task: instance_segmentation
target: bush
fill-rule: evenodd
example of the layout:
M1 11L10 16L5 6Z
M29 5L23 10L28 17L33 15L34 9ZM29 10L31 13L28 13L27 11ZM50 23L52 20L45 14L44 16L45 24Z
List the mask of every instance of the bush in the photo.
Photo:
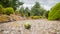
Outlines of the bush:
M34 19L38 19L43 17L41 16L30 16L30 18Z
M14 12L13 8L9 7L4 9L4 14L5 14L9 15L14 13Z
M0 7L0 14L3 14L3 8L1 4Z
M0 5L0 9L1 8L4 6Z
M52 7L49 13L48 18L50 20L55 20L60 18L60 2L58 3L54 6Z
M17 15L20 14L19 11L15 11L16 16Z
M30 29L31 26L29 22L27 22L24 24L25 28L26 29Z

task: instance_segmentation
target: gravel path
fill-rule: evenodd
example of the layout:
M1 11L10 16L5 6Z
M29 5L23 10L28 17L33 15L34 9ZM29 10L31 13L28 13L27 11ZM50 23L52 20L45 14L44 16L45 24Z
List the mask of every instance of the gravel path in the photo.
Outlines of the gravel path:
M46 19L40 19L36 20L23 20L22 22L22 20L14 22L6 23L0 25L0 34L60 34L60 21L49 21ZM28 30L24 28L24 23L26 22L30 22L31 24L31 29Z

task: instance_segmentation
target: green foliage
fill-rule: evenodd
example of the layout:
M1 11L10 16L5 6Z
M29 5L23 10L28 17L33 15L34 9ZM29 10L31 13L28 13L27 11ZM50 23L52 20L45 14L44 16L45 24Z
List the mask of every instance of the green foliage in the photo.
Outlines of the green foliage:
M22 6L19 11L22 17L23 16L24 16L25 13L24 8L23 6Z
M25 12L25 16L28 17L28 14L29 10L27 6L24 11Z
M4 14L5 14L9 15L14 13L14 12L13 8L9 7L4 9Z
M31 25L29 22L27 22L24 24L25 28L26 29L30 29Z
M21 14L20 13L19 10L16 10L15 13L17 15Z
M0 4L0 8L3 8L2 4L1 6Z
M45 13L45 17L48 18L49 11L46 11Z
M16 10L15 13L16 15L20 14L19 10Z
M36 3L31 9L30 15L33 16L43 16L43 14L45 10L40 6L39 2L36 2Z
M8 7L9 1L10 0L0 0L0 4L4 7Z
M55 20L60 18L60 2L58 3L54 6L52 7L49 13L48 18L50 20Z
M40 5L37 1L36 4L32 7L30 12L31 16L36 16L40 15Z
M23 3L18 0L0 0L0 4L4 7L6 8L7 7L13 7L14 10L16 10L19 6L23 4Z
M4 6L0 5L0 14L3 14L3 7Z
M34 19L38 19L43 17L41 16L30 16L30 18Z
M41 7L40 9L40 13L42 17L46 11L45 9Z

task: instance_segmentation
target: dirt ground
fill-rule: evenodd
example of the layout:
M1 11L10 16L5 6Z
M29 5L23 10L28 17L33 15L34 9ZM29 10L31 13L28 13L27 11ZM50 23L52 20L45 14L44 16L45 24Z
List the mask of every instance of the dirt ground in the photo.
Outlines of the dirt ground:
M0 34L60 34L60 21L49 21L46 19L38 19L34 20L23 20L12 22L1 24L0 25ZM27 22L30 22L31 24L31 28L29 30L25 29L24 24L25 23Z

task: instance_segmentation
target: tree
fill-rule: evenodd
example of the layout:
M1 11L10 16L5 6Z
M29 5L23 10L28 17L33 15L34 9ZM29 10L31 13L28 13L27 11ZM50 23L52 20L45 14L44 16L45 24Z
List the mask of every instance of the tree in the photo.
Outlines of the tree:
M49 13L48 18L50 20L55 20L60 18L60 2L58 3L54 6L52 7Z
M25 16L28 16L29 10L29 8L27 6L25 9Z
M40 6L39 2L36 2L34 6L31 8L31 13L30 11L31 16L42 16L45 10Z
M24 12L24 7L22 6L19 11L22 17L23 15L24 17L25 10Z
M43 17L46 11L45 9L41 7L40 10L41 17L42 15Z
M49 11L46 11L44 15L45 15L46 18L48 18Z
M36 3L31 9L31 13L30 11L31 16L41 15L40 14L40 5L37 1Z
M15 10L21 5L24 3L20 2L18 1L20 0L0 0L0 4L4 7L6 8L7 7L11 7Z

